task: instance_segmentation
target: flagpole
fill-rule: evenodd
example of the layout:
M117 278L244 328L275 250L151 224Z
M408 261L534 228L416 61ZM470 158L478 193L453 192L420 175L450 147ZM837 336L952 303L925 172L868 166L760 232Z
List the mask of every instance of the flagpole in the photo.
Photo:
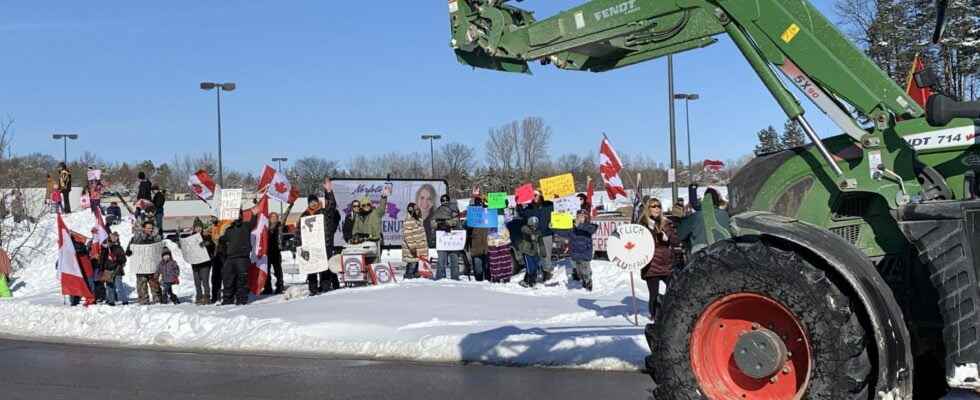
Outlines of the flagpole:
M630 276L631 288L633 299L632 303L633 307L634 321L634 326L639 326L638 320L638 316L637 301L638 301L635 290L634 275L632 269L630 272Z

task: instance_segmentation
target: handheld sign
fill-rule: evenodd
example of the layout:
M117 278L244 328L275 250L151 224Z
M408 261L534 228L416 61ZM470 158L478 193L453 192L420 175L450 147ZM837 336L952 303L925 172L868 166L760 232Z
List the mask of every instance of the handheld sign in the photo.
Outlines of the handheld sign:
M493 209L502 209L506 208L507 193L501 192L488 193L488 208Z
M577 196L566 196L553 200L554 208L555 211L564 212L573 214L577 212L581 207L581 202Z
M465 230L455 230L450 232L440 231L436 231L437 241L437 251L460 251L464 249L467 235Z
M344 282L362 282L366 281L365 266L365 257L362 255L342 255L343 271Z
M480 206L470 206L467 210L466 226L473 228L497 228L497 210L493 209L487 209Z
M91 181L96 180L101 180L101 177L102 171L97 169L87 170L87 180Z
M127 260L127 272L131 271L137 274L156 274L158 271L158 266L160 262L164 246L164 242L157 242L152 244L140 245L132 244L129 248L133 254Z
M243 191L242 189L221 189L221 195L220 214L219 219L222 220L232 221L238 219L241 208Z
M370 264L370 272L372 284L377 285L396 283L396 280L394 270L389 264L383 263Z
M193 265L200 264L210 261L211 258L206 249L200 245L203 241L203 240L200 234L195 234L188 237L179 239L181 252L184 260Z
M551 222L550 227L553 229L566 230L574 228L574 216L568 213L562 212L552 212L551 217Z
M652 259L654 255L655 243L652 235L648 229L640 225L632 224L624 224L617 227L615 231L609 236L606 247L610 261L622 269L628 271L637 271L646 266Z
M550 201L557 197L564 197L575 193L574 178L571 173L540 179L540 186L544 199Z
M329 259L327 255L324 228L324 217L321 213L316 215L308 216L302 218L298 227L301 231L303 242L297 254L297 260L301 274L309 274L323 272L329 270Z
M534 199L534 188L533 184L528 183L521 186L515 189L515 199L518 204L527 204L531 203Z

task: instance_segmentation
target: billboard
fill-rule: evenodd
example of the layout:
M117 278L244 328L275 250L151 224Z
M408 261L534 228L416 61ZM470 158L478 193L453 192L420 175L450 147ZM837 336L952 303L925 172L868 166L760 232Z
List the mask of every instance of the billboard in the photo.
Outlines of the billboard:
M377 208L381 194L386 184L390 184L392 188L382 222L382 228L385 248L396 248L401 246L402 240L402 227L407 214L407 205L413 202L417 204L422 213L422 219L426 225L431 224L431 215L439 204L439 197L447 192L447 184L444 180L362 179L333 179L334 192L340 213L345 220L348 216L351 202L367 196ZM334 240L334 246L345 246L345 242L339 228Z

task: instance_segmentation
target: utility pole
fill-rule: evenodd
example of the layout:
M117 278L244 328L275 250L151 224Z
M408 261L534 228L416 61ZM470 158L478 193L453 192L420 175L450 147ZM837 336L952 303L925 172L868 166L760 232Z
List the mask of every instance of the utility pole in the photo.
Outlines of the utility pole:
M672 54L667 56L668 70L669 114L669 126L670 146L671 166L668 172L668 179L671 184L672 201L671 206L678 201L678 186L676 177L678 166L676 142L675 121L674 89L673 68Z
M236 84L232 82L221 83L207 82L200 83L200 88L206 91L214 89L217 89L217 120L218 142L218 163L219 185L224 188L223 177L222 139L221 114L221 91L234 91L236 88Z
M430 150L431 176L429 176L433 179L435 179L434 164L434 140L438 140L442 138L442 136L437 134L425 134L421 136L421 140L430 140Z
M78 134L53 134L52 137L55 140L63 140L63 146L64 151L63 156L63 161L66 166L68 165L67 154L67 144L68 140L77 140L79 136Z
M690 101L699 99L699 95L695 93L691 93L687 94L683 93L679 93L674 96L674 100L685 100L686 127L687 131L687 146L688 156L689 184L694 183L694 170L692 160L691 131L690 128L689 105Z

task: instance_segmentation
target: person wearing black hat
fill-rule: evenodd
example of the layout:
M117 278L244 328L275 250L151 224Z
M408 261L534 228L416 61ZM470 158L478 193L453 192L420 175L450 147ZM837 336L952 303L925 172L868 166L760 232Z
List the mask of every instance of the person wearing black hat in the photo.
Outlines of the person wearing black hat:
M250 257L252 252L251 233L254 228L258 218L252 217L251 221L244 221L240 211L239 218L229 225L219 240L217 248L217 252L224 261L222 274L223 280L223 292L222 305L229 305L233 304L244 305L248 303L248 284L247 273L251 263Z
M324 202L322 207L317 194L311 194L308 198L308 208L301 214L300 218L319 214L323 215L324 233L324 238L328 259L334 255L333 239L341 221L341 216L337 208L332 182L328 176L322 185L324 192ZM327 270L319 273L309 274L307 278L308 285L311 296L330 291L340 287L339 278L334 272ZM299 229L297 237L301 246L303 242L302 229Z
M459 222L459 211L448 195L445 194L440 197L440 205L433 214L433 218L436 231L449 232L457 228ZM437 265L436 280L445 279L448 267L450 278L453 280L459 280L459 268L458 268L460 252L456 251L451 251L437 250Z

